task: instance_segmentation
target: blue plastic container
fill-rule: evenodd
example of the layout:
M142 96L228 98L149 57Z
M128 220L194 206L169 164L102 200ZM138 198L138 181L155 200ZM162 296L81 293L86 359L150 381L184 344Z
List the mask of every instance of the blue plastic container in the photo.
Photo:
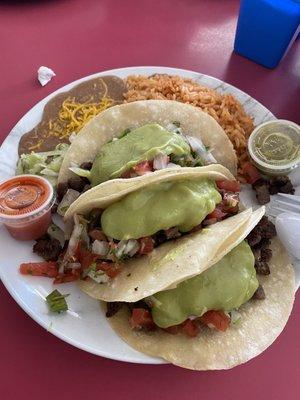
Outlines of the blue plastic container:
M300 0L241 0L240 10L235 39L234 48L235 52L267 67L272 68L276 67L279 62L298 35L300 31Z

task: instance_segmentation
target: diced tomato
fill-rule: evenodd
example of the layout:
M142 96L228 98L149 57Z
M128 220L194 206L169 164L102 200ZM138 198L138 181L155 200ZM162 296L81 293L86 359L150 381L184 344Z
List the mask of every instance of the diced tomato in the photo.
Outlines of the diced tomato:
M182 323L178 325L171 326L167 328L163 329L167 332L171 334L177 334L181 332L182 332L189 336L190 337L196 337L199 333L199 328L195 321L193 321L189 319L187 319Z
M230 317L223 312L224 311L218 311L213 310L206 312L201 318L201 322L208 326L213 327L217 330L220 331L226 331L229 326L230 322Z
M181 324L177 325L171 326L163 329L165 330L165 331L171 334L178 334L181 330Z
M191 337L195 337L197 336L199 332L199 328L197 324L193 321L189 319L188 319L182 323L182 331L186 334Z
M70 282L78 280L80 278L81 270L79 269L75 269L77 270L71 270L67 272L64 274L60 274L56 276L53 283L56 284L58 284Z
M39 276L52 277L52 278L57 276L58 272L58 266L56 262L47 262L43 261L45 262L39 262L23 263L21 264L19 269L21 274L28 275Z
M216 218L208 218L210 219L206 219L202 222L202 226L204 227L212 225L218 222L218 219Z
M95 269L100 270L101 270L105 272L109 270L111 267L112 265L113 264L105 261L102 261L97 263L97 268Z
M92 263L96 261L99 256L90 252L86 247L85 244L80 242L76 250L75 254L76 258L81 264L82 269L85 269L90 267Z
M196 226L190 230L190 233L192 233L200 231L202 229L202 225L200 224Z
M97 259L99 256L89 252L85 252L87 253L82 257L81 256L80 262L83 270L84 269L89 268Z
M120 266L113 263L109 263L104 261L103 262L97 263L97 270L101 270L105 272L110 278L114 278L115 277L121 272L121 268Z
M145 237L140 239L139 238L140 248L138 252L138 253L142 255L148 254L152 252L154 247L154 242L152 238L150 237Z
M132 310L132 314L130 320L130 324L132 328L136 329L140 329L144 328L148 329L152 329L156 326L155 325L153 321L151 313L149 311L142 308L135 308Z
M132 168L138 175L143 175L153 171L153 161L150 161L146 160L141 162Z
M89 236L94 240L105 241L107 241L107 238L105 234L99 229L94 229L89 232Z
M216 207L214 211L212 213L208 214L206 218L209 219L213 219L222 220L227 214L228 213L224 213L221 209Z
M121 272L122 268L118 267L120 266L115 265L109 269L106 273L110 278L114 278Z
M84 242L79 241L75 250L74 255L75 261L79 261L83 252L86 250L86 246Z
M240 192L241 188L240 187L240 183L237 181L223 180L220 180L216 181L216 184L219 189L228 191L233 192Z
M258 169L250 162L246 162L242 167L243 173L246 179L249 184L253 184L262 177Z
M121 178L126 179L132 178L138 176L136 172L131 168L128 170L123 173L122 172Z

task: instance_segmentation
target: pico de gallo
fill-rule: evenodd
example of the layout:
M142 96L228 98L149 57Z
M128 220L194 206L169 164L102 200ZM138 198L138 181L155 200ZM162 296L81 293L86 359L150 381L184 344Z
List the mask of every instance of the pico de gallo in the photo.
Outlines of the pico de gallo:
M231 326L241 323L242 314L239 310L241 306L249 301L263 300L266 296L263 287L257 279L257 275L270 275L270 270L268 264L272 256L272 251L269 247L272 239L276 234L275 226L264 216L256 227L250 232L246 239L238 245L215 264L207 270L198 275L178 284L175 288L164 290L135 303L115 302L107 303L106 318L112 318L123 308L128 309L128 323L131 329L141 331L158 331L174 335L180 334L193 338L201 335L204 329L212 329L223 333Z
M115 219L127 219L114 216L115 209L113 204L111 214L109 206L106 210L94 209L85 217L78 215L74 215L74 226L69 239L65 240L64 232L57 226L52 224L45 235L38 239L32 248L34 252L44 258L44 261L32 263L21 263L20 272L26 275L53 277L55 284L65 283L81 279L94 281L100 284L105 283L114 278L126 267L126 261L133 257L147 256L157 247L167 241L175 240L190 233L195 232L238 213L240 184L235 181L222 180L214 183L201 181L197 187L188 187L188 192L192 192L192 198L198 192L199 196L198 211L191 207L187 195L184 200L177 196L177 203L173 205L176 210L182 207L186 216L186 210L190 208L193 220L182 218L180 227L174 223L170 226L151 225L150 229L155 229L155 234L145 235L150 226L146 226L144 232L135 232L135 224L125 224L126 234L131 230L131 238L117 236L122 233L114 231L116 225L120 228L121 223L116 224ZM185 182L182 187L177 184L161 188L164 195L171 190L185 189ZM206 188L208 192L206 201L202 198ZM143 213L149 214L149 207L144 207ZM159 224L164 224L164 215L159 219ZM160 194L160 188L155 185L155 191ZM199 213L198 221L194 219L194 214ZM158 201L159 207L165 202ZM165 209L159 210L163 215ZM151 191L151 201L153 201L153 195ZM125 210L128 212L128 202ZM172 221L178 217L177 213ZM127 202L131 199L124 198ZM210 203L215 199L213 205ZM134 210L134 214L138 211Z

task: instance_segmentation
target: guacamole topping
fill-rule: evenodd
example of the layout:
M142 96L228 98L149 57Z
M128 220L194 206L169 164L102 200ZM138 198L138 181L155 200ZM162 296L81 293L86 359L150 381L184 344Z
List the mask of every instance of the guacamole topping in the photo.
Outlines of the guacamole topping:
M152 296L153 302L152 314L154 322L161 328L165 328L182 323L191 315L199 317L209 310L221 310L227 312L238 308L252 297L259 285L256 275L256 271L254 267L254 257L250 247L247 242L243 241L211 268L200 274L179 284L176 288L160 292Z
M185 180L172 182L158 183L134 192L128 195L119 201L109 206L103 213L101 217L101 223L102 229L106 235L118 240L137 239L147 236L151 236L161 230L177 227L182 232L187 232L202 222L208 214L214 210L217 203L221 202L222 198L213 181L206 179Z
M91 183L94 186L108 180L120 177L123 173L136 165L142 161L149 160L153 160L155 156L161 153L168 155L172 154L176 156L184 156L190 154L190 147L186 142L182 136L174 132L170 132L157 124L148 124L133 130L118 140L114 140L104 145L94 161L91 171Z

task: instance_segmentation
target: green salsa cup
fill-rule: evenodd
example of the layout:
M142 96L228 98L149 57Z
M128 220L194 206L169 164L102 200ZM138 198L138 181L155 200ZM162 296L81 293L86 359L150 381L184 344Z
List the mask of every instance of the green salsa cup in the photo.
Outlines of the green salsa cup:
M264 123L256 127L250 136L248 142L248 150L251 158L256 166L263 172L270 175L285 175L300 164L300 128L298 124L287 120L273 120Z

